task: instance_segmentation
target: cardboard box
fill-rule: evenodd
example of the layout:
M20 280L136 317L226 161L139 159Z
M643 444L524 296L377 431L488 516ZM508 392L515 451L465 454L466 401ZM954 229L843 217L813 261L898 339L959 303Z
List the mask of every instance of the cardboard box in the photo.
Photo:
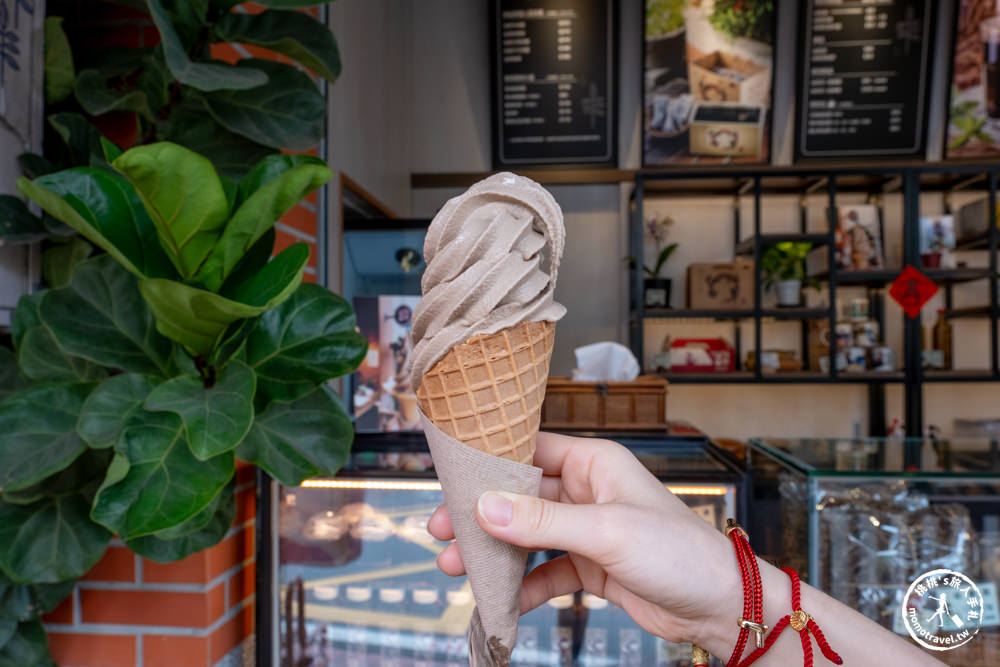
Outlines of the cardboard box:
M545 399L542 407L541 426L542 430L555 429L598 430L634 429L658 430L666 428L666 408L667 380L653 376L640 376L631 382L580 382L565 378L553 377L548 379Z
M689 66L689 79L694 100L698 102L728 102L769 107L771 80L769 68L723 51L715 51L696 59L692 60Z
M753 296L754 280L752 262L737 261L726 263L697 263L689 265L687 271L687 300L689 309L752 309L754 300Z
M758 157L762 155L764 133L765 110L763 106L755 106L727 103L699 103L693 108L689 131L690 152L694 155L740 157Z

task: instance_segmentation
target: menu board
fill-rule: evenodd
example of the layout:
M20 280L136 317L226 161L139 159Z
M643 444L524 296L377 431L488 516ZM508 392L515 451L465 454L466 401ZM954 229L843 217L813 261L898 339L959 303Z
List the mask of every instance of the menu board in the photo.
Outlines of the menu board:
M798 101L796 142L798 155L806 158L823 157L887 155L915 155L923 152L930 71L932 1L928 0L808 0L805 4L800 57L800 85Z
M515 165L577 164L615 165L617 161L615 4L613 0L493 0L491 7L493 163L495 167Z

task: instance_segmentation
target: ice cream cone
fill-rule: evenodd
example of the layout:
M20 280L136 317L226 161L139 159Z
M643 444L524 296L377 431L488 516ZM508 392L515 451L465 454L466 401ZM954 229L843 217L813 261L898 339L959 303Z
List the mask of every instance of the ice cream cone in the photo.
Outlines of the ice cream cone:
M423 376L417 395L422 412L448 435L485 453L530 465L533 460L555 331L555 322L521 322L493 334L475 336L466 342L454 347Z

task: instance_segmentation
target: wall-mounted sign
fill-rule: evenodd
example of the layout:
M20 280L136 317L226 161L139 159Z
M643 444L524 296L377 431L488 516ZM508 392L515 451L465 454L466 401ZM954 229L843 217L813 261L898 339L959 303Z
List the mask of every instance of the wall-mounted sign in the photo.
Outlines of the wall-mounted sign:
M930 84L931 23L933 2L929 0L844 0L834 3L821 0L808 0L803 7L803 27L799 50L799 78L796 120L796 155L806 158L885 155L918 155L924 152L927 101Z
M491 44L493 163L495 167L514 166L586 164L617 165L616 0L493 0L491 4Z
M685 0L646 0L644 38L644 166L662 166L697 163L757 163L769 160L775 14L775 0L706 0L696 3Z
M945 152L947 158L985 157L1000 155L1000 18L995 0L957 0L957 15L951 76L951 94Z

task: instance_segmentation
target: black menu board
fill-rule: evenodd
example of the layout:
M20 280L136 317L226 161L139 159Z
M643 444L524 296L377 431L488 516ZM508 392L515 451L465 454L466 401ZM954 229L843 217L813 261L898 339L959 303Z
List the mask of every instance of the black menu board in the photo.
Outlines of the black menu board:
M803 29L801 33L799 90L796 119L796 144L798 156L806 158L888 155L915 155L923 152L930 71L932 0L806 0L803 7Z
M493 0L491 4L492 104L493 166L590 164L613 165L617 163L615 0Z

